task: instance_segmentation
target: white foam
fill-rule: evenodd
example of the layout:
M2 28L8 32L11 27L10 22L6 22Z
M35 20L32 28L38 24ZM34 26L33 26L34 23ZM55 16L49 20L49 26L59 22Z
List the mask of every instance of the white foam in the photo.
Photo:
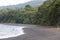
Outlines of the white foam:
M25 27L23 26L18 27L20 26L13 26L0 24L0 39L2 39L6 38L19 36L25 34L23 28Z

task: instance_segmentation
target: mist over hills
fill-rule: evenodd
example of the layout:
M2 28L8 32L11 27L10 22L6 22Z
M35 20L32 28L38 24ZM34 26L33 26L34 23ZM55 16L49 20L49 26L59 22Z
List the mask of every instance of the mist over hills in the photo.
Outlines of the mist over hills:
M26 5L30 5L34 7L41 5L44 1L45 0L33 0L31 1L30 1L26 3L14 5L4 6L0 6L0 10L3 9L5 9L10 8L8 9L13 9L18 8L16 9L21 8L22 8L26 6Z

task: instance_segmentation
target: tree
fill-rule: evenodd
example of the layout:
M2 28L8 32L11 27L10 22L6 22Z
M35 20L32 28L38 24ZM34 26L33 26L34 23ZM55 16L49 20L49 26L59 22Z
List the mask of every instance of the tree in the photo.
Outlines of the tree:
M30 5L26 5L25 8L25 10L29 11L32 10L32 6Z
M59 12L60 14L59 8L60 10L60 1L58 0L48 0L44 2L43 5L42 5L38 8L38 12L39 18L38 16L39 19L37 20L40 20L41 24L46 25L58 25L56 24L60 23L59 21L58 23L58 21L60 17L59 14L60 16ZM42 16L41 18L39 17ZM48 3L48 4L47 5L47 3ZM39 16L39 14L40 14L40 15Z

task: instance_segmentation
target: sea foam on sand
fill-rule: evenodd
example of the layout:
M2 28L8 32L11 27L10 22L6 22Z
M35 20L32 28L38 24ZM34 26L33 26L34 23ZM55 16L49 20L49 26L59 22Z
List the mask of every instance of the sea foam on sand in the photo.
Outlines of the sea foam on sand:
M0 39L2 39L6 38L19 36L25 34L23 30L24 26L12 26L8 25L0 24Z

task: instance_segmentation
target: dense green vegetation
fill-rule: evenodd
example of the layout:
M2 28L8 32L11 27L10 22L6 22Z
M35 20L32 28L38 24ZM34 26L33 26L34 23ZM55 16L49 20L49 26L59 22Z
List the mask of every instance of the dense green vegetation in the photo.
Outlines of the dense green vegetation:
M0 23L24 23L29 24L33 24L37 21L35 21L35 16L37 12L37 8L34 8L29 5L26 5L25 8L18 9L14 9L13 11L13 9L9 9L1 10L0 13Z
M33 7L29 5L27 5L23 8L19 9L13 9L15 10L11 9L0 10L0 23L16 23L29 24L34 24L45 25L49 26L47 25L60 25L60 0L48 0L46 1L41 5L38 7Z
M38 8L38 14L39 16L37 16L38 19L40 22L39 22L41 25L60 25L60 0L48 0L43 3L43 5L42 5ZM40 14L40 15L39 14ZM38 17L39 17L39 18ZM41 20L41 21L40 20Z

